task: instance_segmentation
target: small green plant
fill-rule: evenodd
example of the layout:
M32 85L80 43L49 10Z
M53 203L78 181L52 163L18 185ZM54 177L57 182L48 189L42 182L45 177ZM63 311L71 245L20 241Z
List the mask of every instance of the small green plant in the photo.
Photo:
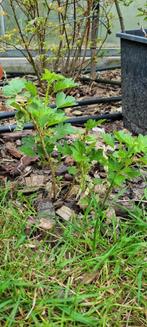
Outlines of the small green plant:
M127 133L123 131L115 131L113 135L107 134L103 134L103 138L105 142L112 150L107 151L105 160L105 164L107 179L107 190L104 198L101 203L101 207L104 211L107 200L115 187L116 188L121 189L125 184L128 181L141 175L140 169L141 165L147 165L147 136L140 135L135 137L132 136L129 132Z
M109 187L108 188L102 203L102 208L104 208L106 202L110 194L115 187L121 188L124 183L128 180L135 178L141 174L139 168L142 164L145 165L147 164L147 136L141 135L134 137L129 133L122 131L115 131L113 136L109 134L104 134L103 136L105 143L113 149L107 155L107 178Z
M68 124L63 124L67 119L64 112L62 109L68 106L73 106L75 103L75 98L64 93L63 90L75 87L77 84L71 79L55 73L46 70L41 79L46 82L46 92L43 98L39 96L36 86L32 82L22 79L17 78L12 80L9 84L2 89L5 96L9 97L8 103L17 110L16 118L17 120L17 128L23 128L24 123L31 121L33 122L35 131L38 132L35 135L27 137L23 139L23 145L21 149L24 153L30 156L39 156L42 162L47 162L51 171L53 192L54 198L56 195L56 189L55 166L54 160L52 156L52 153L57 142L66 135L72 133L72 127ZM54 94L55 96L55 107L49 106L49 102Z
M58 148L59 150L62 154L71 156L76 164L74 167L69 167L69 173L75 176L78 183L80 184L79 195L86 190L88 183L89 180L88 175L92 166L93 166L93 161L101 157L102 160L104 160L103 153L102 149L96 150L95 146L96 144L96 138L94 135L90 135L89 132L90 130L98 125L99 125L104 121L99 121L97 122L93 120L89 119L85 125L85 129L83 129L83 133L79 133L76 140L71 144L67 144L66 140L63 147L59 145Z
M72 144L68 144L65 142L63 147L60 146L58 147L62 154L71 156L75 162L75 167L69 168L69 172L74 175L75 175L80 184L80 189L79 194L85 191L88 186L89 182L89 178L88 176L92 167L93 167L96 162L104 168L106 176L105 182L107 190L104 198L100 205L103 210L107 201L110 195L114 188L122 187L123 184L128 180L137 177L140 173L138 167L141 163L146 164L147 162L146 151L147 153L147 137L141 135L134 137L129 133L126 133L122 131L116 131L113 135L105 133L102 134L104 142L104 146L102 149L102 143L99 149L95 147L97 142L96 138L94 134L89 133L91 129L102 122L96 122L90 119L85 125L85 130L83 130L83 133L79 134L76 140ZM98 178L93 181L92 188L96 183L103 184L103 180ZM107 150L103 149L106 148Z
M140 135L135 137L131 136L131 134L123 131L115 131L113 135L105 133L102 134L105 144L104 145L105 149L99 149L97 150L93 148L95 141L92 136L91 143L89 145L84 142L90 140L88 134L88 127L93 126L88 121L86 128L86 132L80 139L75 141L72 147L68 148L68 152L74 159L76 163L78 175L80 176L80 182L81 190L85 191L85 187L89 188L87 195L79 202L87 207L86 211L89 216L90 211L95 213L95 222L93 236L93 249L95 252L97 245L97 236L98 230L103 223L107 216L107 211L110 207L110 196L115 189L121 190L127 187L127 182L141 175L141 166L146 166L147 162L147 136ZM89 173L92 166L96 161L105 171L105 178L97 178L93 179L93 182L88 184L87 174ZM96 183L105 187L105 192L104 196L97 196L94 191Z

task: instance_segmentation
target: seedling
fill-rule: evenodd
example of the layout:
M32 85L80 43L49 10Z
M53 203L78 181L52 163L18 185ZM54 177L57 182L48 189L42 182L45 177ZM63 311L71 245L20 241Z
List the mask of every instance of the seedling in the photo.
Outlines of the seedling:
M61 153L65 155L68 155L72 157L76 164L75 168L74 166L69 168L69 173L75 175L77 181L80 185L79 193L78 193L77 197L83 192L86 190L88 183L88 175L93 164L93 161L96 160L101 157L102 160L104 160L103 153L102 149L101 149L97 151L95 148L96 143L96 139L94 135L90 135L89 132L90 130L98 125L102 125L103 121L99 121L97 122L93 120L90 119L85 125L85 130L84 128L83 133L79 133L76 140L71 144L70 145L65 142L63 147L62 148L59 144L58 148Z
M128 180L138 177L141 174L137 166L142 164L146 165L147 161L146 152L147 154L147 136L140 135L133 138L130 133L126 133L122 131L116 131L113 135L105 133L102 134L105 148L95 149L96 139L94 135L89 134L90 129L96 126L98 123L90 120L86 123L84 132L80 134L74 142L70 145L65 142L62 148L59 144L58 148L62 154L71 156L75 162L75 166L69 168L69 172L75 176L78 183L81 185L77 197L88 188L89 190L88 194L94 193L94 188L96 184L103 184L103 178L94 179L90 185L89 183L89 174L92 167L96 162L103 167L106 176L105 181L106 190L105 195L102 199L99 200L99 206L102 213L107 207L107 202L111 194L115 188L122 188ZM82 199L84 205L89 203L89 194L86 200Z
M127 181L131 180L141 175L140 166L146 166L147 162L147 136L140 135L133 138L130 133L128 133L121 131L116 131L113 135L104 133L103 137L105 144L109 146L108 150L107 150L104 155L104 151L95 151L93 159L97 160L97 162L104 167L106 176L105 181L107 186L105 195L102 199L95 196L93 187L92 187L87 197L83 199L83 204L87 204L87 208L86 210L88 213L92 211L95 213L95 223L93 235L93 250L96 251L97 241L96 243L98 230L104 221L107 216L107 210L110 205L108 201L112 193L116 188L120 190L126 186ZM100 178L98 181L99 185L103 183L103 180Z

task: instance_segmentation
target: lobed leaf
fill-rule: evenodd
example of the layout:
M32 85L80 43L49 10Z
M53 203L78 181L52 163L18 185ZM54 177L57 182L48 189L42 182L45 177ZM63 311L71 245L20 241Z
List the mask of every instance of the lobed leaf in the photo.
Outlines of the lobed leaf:
M70 106L68 107L75 105L76 103L75 98L72 96L65 96L67 95L63 92L59 92L56 96L56 104L57 108L64 108Z
M74 79L68 78L63 78L65 79L59 80L57 81L54 86L54 92L58 92L66 89L73 88L79 85L72 80Z
M45 71L42 76L42 80L44 80L48 82L50 84L51 84L56 81L59 81L64 79L64 76L60 74L57 74L48 70L49 69L45 69Z
M15 96L21 92L25 87L26 83L26 80L25 79L15 78L11 80L8 85L4 86L3 88L3 92L4 96L14 97Z

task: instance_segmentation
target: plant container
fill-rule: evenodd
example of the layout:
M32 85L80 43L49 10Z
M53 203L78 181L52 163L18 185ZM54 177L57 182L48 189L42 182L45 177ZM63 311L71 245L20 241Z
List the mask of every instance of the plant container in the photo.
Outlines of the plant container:
M4 73L2 65L0 63L0 81L3 77Z
M117 33L117 35L121 40L121 63L122 85L122 110L124 123L124 127L135 133L147 134L147 38L145 34L147 30L144 31L140 30L130 30L123 33Z

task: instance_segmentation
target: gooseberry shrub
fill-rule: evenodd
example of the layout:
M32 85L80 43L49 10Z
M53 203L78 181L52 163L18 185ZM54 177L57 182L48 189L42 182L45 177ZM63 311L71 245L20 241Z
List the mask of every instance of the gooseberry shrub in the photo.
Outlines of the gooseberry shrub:
M17 110L16 116L17 124L17 129L23 129L24 123L32 121L36 132L34 135L23 138L23 144L20 150L27 155L32 156L38 156L42 162L47 163L50 169L52 178L52 192L54 197L56 197L57 188L56 188L55 163L52 154L54 150L56 143L66 135L70 134L74 131L69 124L65 124L67 118L63 109L68 106L73 106L76 102L74 96L66 95L63 91L73 88L78 85L71 79L67 78L60 74L57 74L46 69L41 79L46 83L46 91L44 96L40 96L34 83L23 78L16 78L10 81L10 83L3 88L3 93L8 99L7 103ZM55 99L55 105L48 105L54 95Z

